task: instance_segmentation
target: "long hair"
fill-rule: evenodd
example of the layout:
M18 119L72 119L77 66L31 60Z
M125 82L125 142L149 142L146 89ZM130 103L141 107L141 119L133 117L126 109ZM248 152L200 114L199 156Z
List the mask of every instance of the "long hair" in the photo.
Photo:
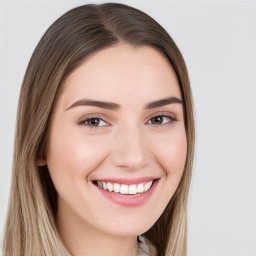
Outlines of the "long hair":
M150 46L159 50L167 57L177 76L184 104L183 108L187 141L187 156L182 178L176 191L163 213L153 226L143 235L155 251L157 256L185 256L187 247L187 203L194 147L194 126L192 97L186 65L180 52L173 40L163 28L154 20L144 13L134 8L125 5L108 3L99 5L84 5L71 10L62 16L53 23L42 37L33 54L26 71L21 90L18 108L12 179L9 206L7 216L3 245L3 256L17 256L21 255L36 256L70 255L59 237L55 221L57 210L57 194L50 177L47 167L38 167L36 163L39 156L43 155L53 112L64 81L89 55L102 49L122 43L135 47Z

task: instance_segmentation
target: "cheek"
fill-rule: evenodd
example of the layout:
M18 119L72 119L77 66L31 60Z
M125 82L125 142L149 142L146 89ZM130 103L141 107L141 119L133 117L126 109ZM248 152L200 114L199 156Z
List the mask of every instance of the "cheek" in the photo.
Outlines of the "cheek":
M184 134L174 137L176 138L171 141L172 144L168 147L167 146L166 155L165 154L166 161L164 162L168 163L168 161L171 167L172 165L172 168L168 168L166 165L166 171L170 174L174 173L175 172L183 172L185 164L187 152L187 142L185 132ZM169 158L169 162L168 160Z
M180 129L173 133L168 136L165 136L161 141L156 148L156 155L159 163L165 171L167 177L169 174L170 176L180 178L183 172L186 160L187 150L187 141L186 136L185 129Z
M60 128L54 127L51 132L47 149L46 155L48 168L54 183L56 187L61 186L71 186L71 182L75 182L75 179L80 177L84 180L99 164L106 154L106 151L103 150L102 140L99 140L92 137L86 136L82 133L74 132L72 130L66 131Z

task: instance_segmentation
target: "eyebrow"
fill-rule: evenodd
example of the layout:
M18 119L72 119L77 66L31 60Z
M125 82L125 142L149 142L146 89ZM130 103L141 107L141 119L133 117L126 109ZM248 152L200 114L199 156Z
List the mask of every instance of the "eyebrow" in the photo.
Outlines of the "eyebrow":
M158 100L157 100L146 105L146 109L150 109L160 107L171 104L176 103L183 104L182 100L178 98L174 97L169 97L167 98L162 99Z
M74 103L68 108L66 110L79 106L95 106L101 108L112 110L116 110L120 108L120 105L116 104L116 103L101 101L94 100L88 99L82 99Z
M89 99L83 99L79 100L74 103L69 107L65 110L73 109L72 108L80 106L95 106L101 108L112 110L116 110L120 109L121 106L118 104L112 102L100 101ZM178 98L174 97L170 97L158 100L157 100L147 104L145 107L145 109L151 109L155 108L160 107L171 104L176 103L182 104L182 100Z

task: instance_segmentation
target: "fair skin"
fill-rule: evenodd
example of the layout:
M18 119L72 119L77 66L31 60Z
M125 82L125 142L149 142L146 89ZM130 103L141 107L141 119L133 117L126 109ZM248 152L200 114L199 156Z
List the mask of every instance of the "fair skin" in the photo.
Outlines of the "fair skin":
M66 80L54 111L45 154L45 159L39 159L39 165L47 164L52 179L58 194L58 207L57 224L60 235L65 245L73 256L97 256L102 255L121 256L130 256L136 253L136 237L145 232L155 223L162 213L173 195L180 181L185 164L187 147L180 91L175 73L167 59L158 51L151 47L145 46L135 48L127 45L117 45L97 52L87 58ZM129 188L131 184L138 189L138 184L142 182L142 187L152 180L153 184L146 192L136 192L129 194L105 190L97 185L97 181L101 182L120 183ZM111 196L118 193L117 197Z

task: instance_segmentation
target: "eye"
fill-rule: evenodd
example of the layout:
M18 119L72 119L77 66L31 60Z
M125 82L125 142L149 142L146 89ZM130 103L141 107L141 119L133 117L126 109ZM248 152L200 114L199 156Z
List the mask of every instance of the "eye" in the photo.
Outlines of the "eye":
M78 123L81 124L92 127L99 127L108 126L108 123L102 119L97 117L93 117L89 118Z
M175 122L175 118L174 118L170 116L160 115L158 115L153 117L147 122L150 124L157 125L161 125L173 122L174 120Z

